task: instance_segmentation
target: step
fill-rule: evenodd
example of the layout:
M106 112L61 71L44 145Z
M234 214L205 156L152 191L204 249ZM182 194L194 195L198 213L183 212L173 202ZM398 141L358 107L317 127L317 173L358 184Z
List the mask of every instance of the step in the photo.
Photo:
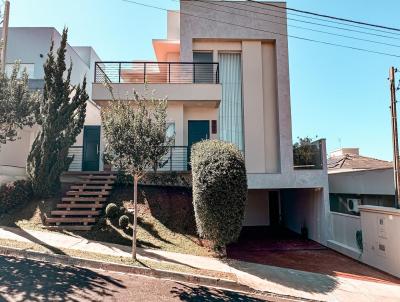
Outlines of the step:
M65 209L69 208L74 209L87 209L85 208L95 209L104 208L105 206L105 204L85 204L77 203L73 204L69 203L59 203L61 204L57 204L57 208Z
M85 177L85 178L90 180L94 179L98 180L96 179L115 179L118 177L115 175L88 175L83 177Z
M106 202L107 200L107 198L103 197L63 197L62 200L63 202L67 201L72 202L88 201L93 202Z
M79 181L75 182L76 185L85 184L92 184L94 185L107 184L111 185L115 183L114 181L110 180L81 180L83 181Z
M101 186L94 186L83 184L85 185L74 185L69 188L72 190L89 190L87 189L94 190L111 190L112 188L112 186L105 185Z
M116 171L67 171L62 174L64 175L75 175L79 176L92 175L115 175L119 173Z
M82 176L89 175L115 175L119 172L111 171L81 171L77 173L80 175L84 175Z
M85 195L94 196L102 195L102 196L106 195L110 195L110 192L106 191L69 191L65 194L69 196L74 196L78 195L81 196Z
M63 230L80 231L90 231L92 228L92 226L88 225L87 226L83 225L61 225L59 226L48 226L44 227L47 229L56 230Z
M46 222L49 223L92 223L90 222L94 223L96 220L96 218L82 217L84 218L76 217L49 217L51 218L46 218Z
M54 210L56 211L51 211L51 215L60 216L96 216L100 215L100 211L80 210Z

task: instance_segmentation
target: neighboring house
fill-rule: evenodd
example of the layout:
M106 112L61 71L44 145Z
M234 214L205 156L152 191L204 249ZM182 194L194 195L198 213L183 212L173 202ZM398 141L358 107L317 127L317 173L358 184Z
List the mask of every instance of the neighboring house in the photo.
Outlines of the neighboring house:
M357 258L359 257L360 252L356 237L356 231L361 230L360 209L364 206L394 207L395 194L394 181L393 163L386 161L359 155L359 148L343 148L331 153L328 159L329 190L330 194L330 207L332 218L333 236L329 243L331 247Z
M43 65L46 61L52 39L55 44L54 48L57 49L61 40L61 35L56 29L44 27L27 27L15 28L11 27L9 30L6 64L6 72L10 73L15 62L19 60L22 68L26 68L29 76L29 84L31 89L42 89L44 84L44 72ZM0 153L0 183L25 176L26 161L32 144L38 131L38 126L31 127L33 128L26 127L18 133L20 139L1 146ZM88 81L87 92L91 98L92 88L92 84L94 80L94 62L100 59L91 47L74 47L67 45L66 61L68 66L71 61L73 65L71 77L71 84L78 84L82 82L84 76L86 75ZM87 115L85 123L85 127L92 125L100 125L101 121L99 107L91 101L87 103ZM70 169L76 169L76 163L81 161L81 153L75 151L80 149L71 148L71 154L77 154ZM81 146L83 141L83 133L78 136L76 145Z
M248 178L249 195L244 226L264 226L281 224L294 231L300 233L302 227L306 227L310 238L323 244L330 238L330 224L328 182L326 163L325 141L321 140L314 143L313 163L294 162L292 142L287 30L286 25L257 21L254 13L242 10L246 2L224 1L224 13L215 9L214 1L202 2L202 8L190 1L181 1L181 11L168 11L168 30L167 39L154 39L153 45L157 60L153 62L134 61L124 62L96 62L92 98L101 107L111 101L110 93L104 85L105 81L110 81L115 94L125 97L133 88L143 94L145 85L159 97L168 97L168 121L171 133L175 133L175 145L164 159L160 170L185 171L189 169L190 147L195 143L204 139L215 138L234 143L245 155ZM85 149L94 149L101 144L100 126L84 139ZM93 158L84 158L83 170L94 168L91 164L101 161L101 154L92 151ZM237 27L228 24L233 20L237 23L244 23L247 27ZM237 16L237 10L246 17ZM276 5L286 6L280 2ZM259 5L252 2L251 6Z

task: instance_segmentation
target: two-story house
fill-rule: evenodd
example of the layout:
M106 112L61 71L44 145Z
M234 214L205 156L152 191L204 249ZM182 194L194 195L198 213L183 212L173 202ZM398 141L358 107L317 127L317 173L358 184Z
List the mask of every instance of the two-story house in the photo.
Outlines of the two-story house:
M157 97L168 97L168 133L175 136L174 145L164 159L160 170L183 171L190 169L190 146L203 139L215 138L235 143L245 156L249 190L244 225L250 227L282 225L298 233L307 228L309 238L326 245L331 233L325 141L321 139L312 146L315 152L312 164L295 161L293 155L287 30L285 9L281 13L280 22L270 22L274 17L263 16L262 21L256 12L259 4L240 1L223 1L223 8L220 1L182 1L180 11L168 11L167 39L153 39L153 46L157 61L151 62L138 60L126 62L112 61L100 61L93 49L68 46L67 58L71 58L74 64L73 85L81 81L85 73L90 83L88 90L91 100L88 104L88 114L84 129L69 153L76 155L69 171L103 171L102 153L103 143L99 108L113 100L104 83L109 81L115 94L124 97L134 89L141 93L148 93L154 90ZM61 36L54 28L10 28L7 64L19 59L30 74L32 84L39 88L43 75L43 65L52 39L57 43ZM33 128L22 131L21 139L3 146L0 152L0 172L11 169L23 174L29 150L37 130ZM276 5L286 5L280 2Z
M116 95L124 96L134 89L140 93L145 93L145 85L149 91L154 90L157 97L168 97L168 122L175 137L175 145L166 158L162 170L187 170L191 145L203 139L216 138L234 143L245 154L249 191L244 226L262 226L282 224L299 234L302 228L308 229L308 237L325 245L330 234L328 187L326 163L325 140L317 141L314 148L318 152L313 165L294 164L293 154L288 56L287 25L261 21L253 11L256 4L252 3L252 9L243 10L244 2L236 1L224 1L224 8L218 7L219 1L181 1L181 11L168 11L168 33L166 39L153 39L153 46L157 60L153 62L138 61L122 62L96 62L92 98L101 107L111 101L110 93L104 85L106 81L110 82ZM102 142L93 140L92 149ZM286 16L284 9L281 13L285 20Z

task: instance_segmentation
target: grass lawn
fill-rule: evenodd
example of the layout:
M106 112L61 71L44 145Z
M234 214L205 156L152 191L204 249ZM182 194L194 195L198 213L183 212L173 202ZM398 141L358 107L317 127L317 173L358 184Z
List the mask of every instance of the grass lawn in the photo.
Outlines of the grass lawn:
M195 227L193 209L191 205L191 194L190 189L169 187L158 187L144 186L139 188L138 221L138 246L175 252L204 256L215 256L208 242L200 240L196 234ZM45 216L49 216L51 210L54 210L56 205L60 198L55 198L44 200L32 200L23 205L17 207L10 212L0 216L0 225L28 229L45 230L43 223ZM87 239L127 245L131 245L132 229L122 230L118 227L118 218L111 220L107 220L106 224L94 226L93 230L86 232L73 232ZM110 201L127 208L132 206L133 191L132 187L116 187L110 197Z
M192 274L237 281L237 279L235 275L231 273L227 273L216 271L198 269L184 265L147 260L134 261L130 258L126 257L120 257L107 255L96 253L89 253L77 250L61 248L59 248L60 254L75 257L92 260L135 266L161 270L169 270L179 272ZM51 251L39 244L23 242L11 240L0 239L0 246L4 246L8 247L45 253L54 254L54 251Z

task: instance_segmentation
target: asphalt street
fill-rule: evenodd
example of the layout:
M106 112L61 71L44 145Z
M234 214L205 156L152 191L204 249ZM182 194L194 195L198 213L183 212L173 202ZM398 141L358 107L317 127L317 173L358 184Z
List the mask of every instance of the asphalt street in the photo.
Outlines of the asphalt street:
M0 301L119 301L196 301L267 301L261 296L251 295L218 289L142 276L105 271L101 271L76 267L70 267L24 259L0 256Z

